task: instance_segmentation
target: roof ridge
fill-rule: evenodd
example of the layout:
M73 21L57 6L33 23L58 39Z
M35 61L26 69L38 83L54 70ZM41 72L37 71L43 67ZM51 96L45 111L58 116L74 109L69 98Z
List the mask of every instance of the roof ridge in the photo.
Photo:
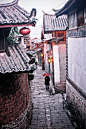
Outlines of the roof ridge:
M55 16L55 14L49 14L43 11L41 11L45 14L43 15Z
M0 7L5 7L3 6L7 7L5 6L11 6L18 3L19 0L14 0L13 2L4 4L0 4Z

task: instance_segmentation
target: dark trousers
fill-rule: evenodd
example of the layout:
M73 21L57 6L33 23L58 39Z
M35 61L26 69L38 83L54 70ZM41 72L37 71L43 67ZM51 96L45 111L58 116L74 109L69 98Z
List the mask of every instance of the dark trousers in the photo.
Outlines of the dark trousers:
M44 85L46 86L46 90L50 89L49 88L49 85Z

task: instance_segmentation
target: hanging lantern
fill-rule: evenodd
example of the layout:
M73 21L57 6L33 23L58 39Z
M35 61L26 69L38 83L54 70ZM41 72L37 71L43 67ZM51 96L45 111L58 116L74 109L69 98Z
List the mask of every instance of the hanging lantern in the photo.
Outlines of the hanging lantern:
M30 29L29 28L23 27L24 28L20 29L20 34L25 35L29 34L30 33Z
M41 54L41 57L43 57L43 54Z
M51 61L50 57L48 60L48 63L52 62Z

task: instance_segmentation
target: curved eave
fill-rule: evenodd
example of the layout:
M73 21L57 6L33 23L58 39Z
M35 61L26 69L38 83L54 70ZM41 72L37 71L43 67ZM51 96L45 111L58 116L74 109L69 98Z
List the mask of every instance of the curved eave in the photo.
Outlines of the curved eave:
M68 14L68 13L71 7L71 9L73 9L75 4L78 0L69 0L60 10L55 13L56 17L57 17L64 14Z
M52 9L55 13L59 11L60 10Z
M31 68L23 70L21 70L13 71L15 70L11 71L7 71L3 72L0 71L0 75L4 74L3 75L5 74L16 73L22 72L20 73L24 72L28 72L28 74L31 70Z
M25 26L35 26L34 22L30 22L32 23L27 23L15 24L8 24L0 25L0 28L12 27L16 27Z
M4 4L0 4L0 7L13 6L11 5L17 4L19 0L14 0L13 2Z
M45 14L43 15L54 16L56 15L54 14L50 14L46 13L43 11L41 11Z
M37 19L33 18L36 16L36 10L34 7L31 11L31 13L30 13L18 5L18 0L16 0L10 3L4 4L2 4L0 6L0 28L9 27L10 27L25 26L23 25L27 26L31 26L29 25L34 26L35 26L36 22L35 20Z

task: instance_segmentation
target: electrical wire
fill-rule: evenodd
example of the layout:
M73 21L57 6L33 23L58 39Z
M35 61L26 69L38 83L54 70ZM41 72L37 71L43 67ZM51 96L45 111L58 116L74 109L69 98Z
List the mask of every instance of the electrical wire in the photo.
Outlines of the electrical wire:
M68 1L69 0L65 0L65 1L56 7L54 8L57 8ZM44 16L42 15L37 18L38 19L42 17ZM51 12L53 10L49 10L51 11L47 12L47 14Z
M65 1L56 7L54 8L57 8L68 1L69 0L65 0ZM36 19L39 20L39 18L43 17L43 15L40 16ZM31 36L40 34L41 33L37 33L32 35ZM47 14L51 12L53 10L49 10L51 11L47 12Z

